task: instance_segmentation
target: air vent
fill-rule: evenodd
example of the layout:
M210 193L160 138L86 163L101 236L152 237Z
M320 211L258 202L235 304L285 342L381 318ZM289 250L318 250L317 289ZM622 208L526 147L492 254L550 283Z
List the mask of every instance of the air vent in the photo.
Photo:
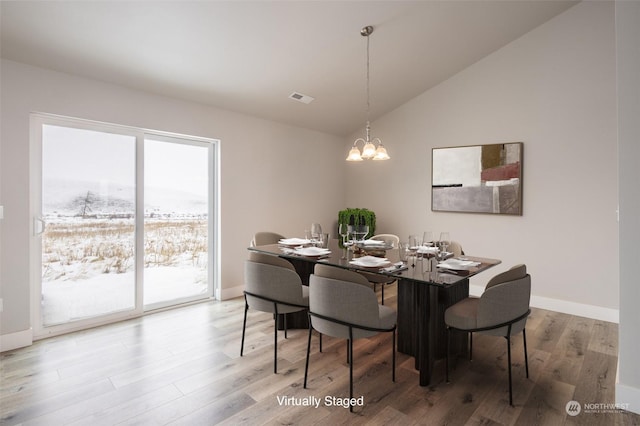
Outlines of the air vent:
M289 95L289 98L297 101L300 102L307 104L311 103L314 99L313 97L299 93L300 92L294 92Z

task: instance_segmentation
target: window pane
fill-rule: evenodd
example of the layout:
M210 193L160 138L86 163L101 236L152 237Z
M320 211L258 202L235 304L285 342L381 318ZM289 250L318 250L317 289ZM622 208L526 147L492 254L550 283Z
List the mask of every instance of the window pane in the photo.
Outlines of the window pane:
M144 168L145 184L144 199L145 214L144 303L145 307L163 305L182 299L191 299L197 296L206 297L208 292L208 237L209 183L209 146L155 140L151 137L145 140L145 155Z
M42 213L46 225L42 243L42 309L43 325L48 326L135 308L135 234L135 137L44 124L42 146Z

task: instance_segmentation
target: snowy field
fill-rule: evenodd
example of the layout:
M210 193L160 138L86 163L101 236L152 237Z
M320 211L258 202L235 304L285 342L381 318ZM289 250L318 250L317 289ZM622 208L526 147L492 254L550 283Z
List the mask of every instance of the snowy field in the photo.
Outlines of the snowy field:
M134 220L130 218L86 218L65 216L46 218L47 225L43 238L42 273L42 296L44 325L50 325L133 308L135 293L134 275L135 267ZM201 294L207 292L207 217L168 217L145 218L144 257L144 305Z

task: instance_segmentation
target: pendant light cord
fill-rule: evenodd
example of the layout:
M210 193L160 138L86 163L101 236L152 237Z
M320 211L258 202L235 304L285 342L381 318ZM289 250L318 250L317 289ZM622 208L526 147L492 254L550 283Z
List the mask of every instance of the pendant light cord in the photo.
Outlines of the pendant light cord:
M369 47L370 37L371 36L367 35L367 45L366 52L367 50L366 59L366 80L367 84L366 88L367 106L367 124L369 124L370 118L370 56Z

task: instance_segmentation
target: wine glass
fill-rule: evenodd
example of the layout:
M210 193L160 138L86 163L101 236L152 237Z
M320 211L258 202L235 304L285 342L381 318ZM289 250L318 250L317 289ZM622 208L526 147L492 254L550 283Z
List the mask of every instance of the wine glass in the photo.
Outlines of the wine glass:
M434 242L433 232L429 231L425 231L423 235L423 245L426 246L432 246Z
M355 227L354 233L356 236L356 240L361 241L363 241L367 235L369 231L369 226L367 225L358 225L356 226Z
M341 223L339 225L339 234L342 238L342 244L345 245L347 236L348 236L349 232L349 228L347 224Z

